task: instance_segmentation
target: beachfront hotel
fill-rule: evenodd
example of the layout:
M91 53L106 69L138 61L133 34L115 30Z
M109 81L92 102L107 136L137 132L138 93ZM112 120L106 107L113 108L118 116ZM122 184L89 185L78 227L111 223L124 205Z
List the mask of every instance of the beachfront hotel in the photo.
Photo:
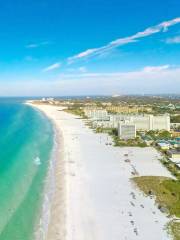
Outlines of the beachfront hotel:
M138 114L133 115L127 114L108 114L107 110L101 109L88 109L84 110L85 114L88 118L92 120L93 124L94 127L113 128L118 128L118 125L121 121L123 124L126 120L130 122L136 126L136 130L141 131L159 130L157 131L163 130L170 131L170 117L168 114L160 115L155 116L151 114L144 114L146 115Z
M122 139L127 140L136 138L136 125L132 123L119 123L118 128L118 135L120 139Z
M160 115L156 116L150 115L142 115L132 116L130 121L134 123L136 126L137 130L147 131L152 130L165 130L170 131L170 116L166 114L164 115Z

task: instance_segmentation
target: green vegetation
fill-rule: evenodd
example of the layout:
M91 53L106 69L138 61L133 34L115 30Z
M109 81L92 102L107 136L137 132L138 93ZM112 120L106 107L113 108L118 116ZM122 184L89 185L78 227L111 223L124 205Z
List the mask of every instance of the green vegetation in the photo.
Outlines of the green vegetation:
M97 133L106 133L110 135L111 136L117 136L118 134L118 133L117 129L113 128L107 128L97 127L95 131Z
M118 130L115 128L107 128L97 127L95 131L97 133L105 133L109 134L112 138L114 143L114 146L124 146L141 147L147 147L146 143L142 141L140 137L134 138L136 139L123 140L118 137Z
M92 122L87 119L84 123L85 123L85 125L89 127L91 129L93 129L93 125Z
M140 189L142 191L148 196L154 196L155 198L156 203L161 211L169 214L169 216L174 216L178 218L180 218L180 181L165 177L153 176L144 176L142 177L138 177L132 178L132 179ZM169 232L173 235L174 239L175 240L180 240L180 222L175 221L171 221L168 226L168 228Z
M173 175L180 181L180 170L178 166L174 163L166 159L168 158L164 157L165 158L159 160L162 162L162 163L172 174Z
M180 217L180 181L171 179L172 178L153 176L145 176L141 177L137 177L133 178L134 181L141 190L147 195L154 195L156 198L156 204L157 202L159 208L163 207L167 209L169 214L173 216Z
M124 146L141 147L147 147L146 143L143 141L142 141L140 137L134 138L136 139L123 140L118 137L118 130L115 128L107 128L97 127L95 131L97 133L105 133L109 134L112 138L114 143L114 146Z
M117 136L113 136L114 145L117 146L125 146L140 147L147 147L146 143L144 142L139 138L138 137L134 139L124 140L121 139Z
M64 110L65 112L73 114L79 116L83 118L87 118L86 117L83 110L81 108L75 107L69 107L69 108Z
M174 123L180 123L180 115L172 115L171 118L171 122Z
M171 221L168 227L168 229L170 233L174 238L174 240L180 240L180 222L176 221Z
M151 130L147 132L145 136L149 137L154 140L160 140L165 139L163 140L170 139L171 139L171 133L165 130L163 131L155 131Z

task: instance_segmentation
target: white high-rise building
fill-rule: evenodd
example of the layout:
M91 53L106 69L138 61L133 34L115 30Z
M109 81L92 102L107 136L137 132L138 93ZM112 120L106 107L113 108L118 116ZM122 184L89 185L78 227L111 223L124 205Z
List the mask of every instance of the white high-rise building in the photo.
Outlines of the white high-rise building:
M162 116L154 116L153 118L152 129L155 130L165 130L170 131L170 116L168 115L164 115Z
M139 130L146 131L152 129L152 117L154 116L150 115L139 115L135 116L132 116L130 119L130 121L136 125L136 129Z
M132 139L136 138L136 125L132 123L128 122L130 123L119 123L118 130L118 135L120 138L125 140Z
M157 116L149 115L142 115L137 116L132 116L130 120L132 122L136 125L136 129L139 130L145 131L154 130L165 130L170 131L170 116L168 115L161 115Z

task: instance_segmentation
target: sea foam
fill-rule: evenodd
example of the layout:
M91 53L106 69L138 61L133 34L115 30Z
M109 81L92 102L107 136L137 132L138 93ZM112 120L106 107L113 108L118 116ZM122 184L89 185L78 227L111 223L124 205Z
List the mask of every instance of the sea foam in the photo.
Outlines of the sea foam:
M50 160L49 165L48 173L45 181L44 200L43 202L40 220L37 228L35 234L35 239L38 240L45 240L47 236L49 223L50 219L51 211L51 205L53 198L55 190L55 172L56 158L56 154L58 145L56 140L57 138L55 130L54 131L54 144Z

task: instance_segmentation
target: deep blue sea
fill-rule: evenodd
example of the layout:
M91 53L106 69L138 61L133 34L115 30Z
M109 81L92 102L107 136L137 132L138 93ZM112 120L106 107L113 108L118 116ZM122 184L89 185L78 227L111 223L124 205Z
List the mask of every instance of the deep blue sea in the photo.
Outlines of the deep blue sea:
M35 232L40 219L42 203L44 196L44 188L53 146L53 127L51 123L42 113L27 105L23 104L22 99L0 99L0 240L34 240L34 232Z

